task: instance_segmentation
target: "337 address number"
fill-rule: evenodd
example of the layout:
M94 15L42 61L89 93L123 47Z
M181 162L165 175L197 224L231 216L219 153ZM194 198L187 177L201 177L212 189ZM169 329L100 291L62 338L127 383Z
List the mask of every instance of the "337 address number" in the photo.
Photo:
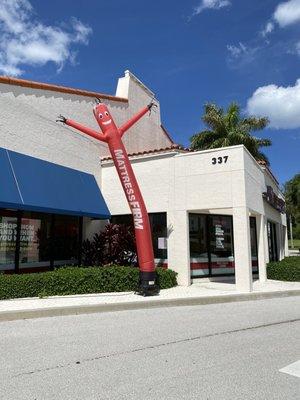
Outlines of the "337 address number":
M227 154L226 156L214 157L212 159L212 163L213 165L218 164L227 163L228 158Z

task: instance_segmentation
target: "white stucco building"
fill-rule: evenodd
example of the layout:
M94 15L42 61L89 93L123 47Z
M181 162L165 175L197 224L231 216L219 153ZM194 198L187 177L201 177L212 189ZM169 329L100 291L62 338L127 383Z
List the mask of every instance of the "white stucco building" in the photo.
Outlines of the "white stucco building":
M179 284L188 285L195 279L214 279L221 276L235 276L237 288L242 291L251 291L253 274L258 275L262 281L266 280L266 263L270 260L280 259L287 255L286 217L284 211L284 200L277 181L266 166L258 164L243 146L239 146L196 152L191 152L176 145L161 124L159 102L158 107L125 134L124 141L140 186L149 213L153 231L153 243L157 262L177 271ZM127 70L125 76L119 79L115 96L15 79L0 77L0 147L6 151L11 151L86 173L85 177L94 176L114 222L130 222L129 208L116 172L105 144L89 138L68 127L55 123L56 116L61 114L96 129L97 125L92 113L93 98L99 97L108 104L116 121L119 125L151 101L155 94ZM52 237L55 231L61 239L63 227L67 225L80 242L101 228L105 222L91 217L97 211L83 210L68 212L65 206L55 212L55 207L30 208L24 199L20 207L0 198L2 233L2 245L0 232L0 264L2 270L45 268L63 261L79 258L70 247L70 252L54 255L41 250L41 246L37 245L34 232L43 232L43 237ZM4 240L9 222L15 225L15 242ZM24 230L30 230L34 233L25 239L26 247L19 237ZM64 230L65 237L69 237L68 227ZM109 214L102 211L102 219ZM67 219L60 223L62 215Z

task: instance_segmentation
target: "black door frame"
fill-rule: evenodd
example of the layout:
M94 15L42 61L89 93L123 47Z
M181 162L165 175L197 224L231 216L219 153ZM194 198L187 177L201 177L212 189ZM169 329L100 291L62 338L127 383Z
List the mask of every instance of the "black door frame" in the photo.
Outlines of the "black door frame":
M205 218L206 234L207 240L208 266L209 273L198 277L201 278L210 277L218 277L235 276L235 272L226 274L212 274L211 250L210 241L211 243L211 225L212 227L211 217L215 216L220 217L231 217L232 244L233 254L234 258L234 236L233 217L232 215L224 214L208 214L189 212L189 215L201 216ZM250 227L250 222L251 218L254 222L255 230L255 242L257 257L257 272L253 272L256 274L259 274L258 246L257 226L256 216L249 216L249 229ZM193 277L191 272L191 279L197 279L197 277ZM252 255L251 257L251 267L252 265Z
M210 216L211 217L230 217L231 222L232 240L232 246L233 258L234 256L234 245L233 224L233 217L232 215L224 214L208 214L189 212L189 216L192 215L201 216L205 218L205 221L206 229L205 229L207 237L207 245L208 263L208 267L209 273L204 275L199 276L192 276L192 274L190 271L191 278L194 279L209 277L230 277L235 276L235 273L221 274L212 274L211 250L211 230L212 224Z
M255 243L257 258L257 271L253 272L252 259L252 255L251 253L251 258L252 274L259 274L259 265L258 248L258 240L257 229L257 225L256 216L250 216L249 219L249 224L252 218L253 222L254 220L254 224L255 230L254 228L255 236ZM250 239L251 241L251 237L250 235Z
M268 241L268 245L269 259L270 263L271 261L275 261L275 262L279 260L278 254L277 235L277 228L276 223L273 222L269 220L267 221ZM270 234L269 236L269 232L270 230Z

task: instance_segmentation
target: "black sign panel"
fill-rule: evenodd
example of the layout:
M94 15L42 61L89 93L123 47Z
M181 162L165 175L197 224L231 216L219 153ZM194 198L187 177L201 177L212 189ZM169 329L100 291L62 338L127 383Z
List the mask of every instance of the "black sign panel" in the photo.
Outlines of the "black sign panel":
M264 198L268 203L269 204L278 211L282 213L285 213L285 204L284 200L278 197L271 186L267 186L267 192L264 192L263 195Z

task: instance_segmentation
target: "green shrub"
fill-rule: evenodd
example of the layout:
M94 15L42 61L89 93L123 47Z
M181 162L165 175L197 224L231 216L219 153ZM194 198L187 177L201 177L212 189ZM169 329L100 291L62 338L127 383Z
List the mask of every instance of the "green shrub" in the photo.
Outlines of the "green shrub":
M176 280L177 273L172 270L168 269L164 269L164 268L159 267L157 268L156 269L157 273L158 283L161 289L165 289L175 287L173 286L177 286L177 278Z
M278 262L270 262L267 266L267 275L268 279L287 281L300 281L300 257L294 256L296 257L288 257Z
M85 268L73 267L65 267L49 272L14 275L8 275L0 274L0 299L5 299L29 297L42 297L58 295L64 295L111 292L132 291L137 290L139 275L139 269L132 267L109 266L107 267L89 267ZM157 268L158 281L161 289L170 288L177 285L176 276L177 275L174 271Z

